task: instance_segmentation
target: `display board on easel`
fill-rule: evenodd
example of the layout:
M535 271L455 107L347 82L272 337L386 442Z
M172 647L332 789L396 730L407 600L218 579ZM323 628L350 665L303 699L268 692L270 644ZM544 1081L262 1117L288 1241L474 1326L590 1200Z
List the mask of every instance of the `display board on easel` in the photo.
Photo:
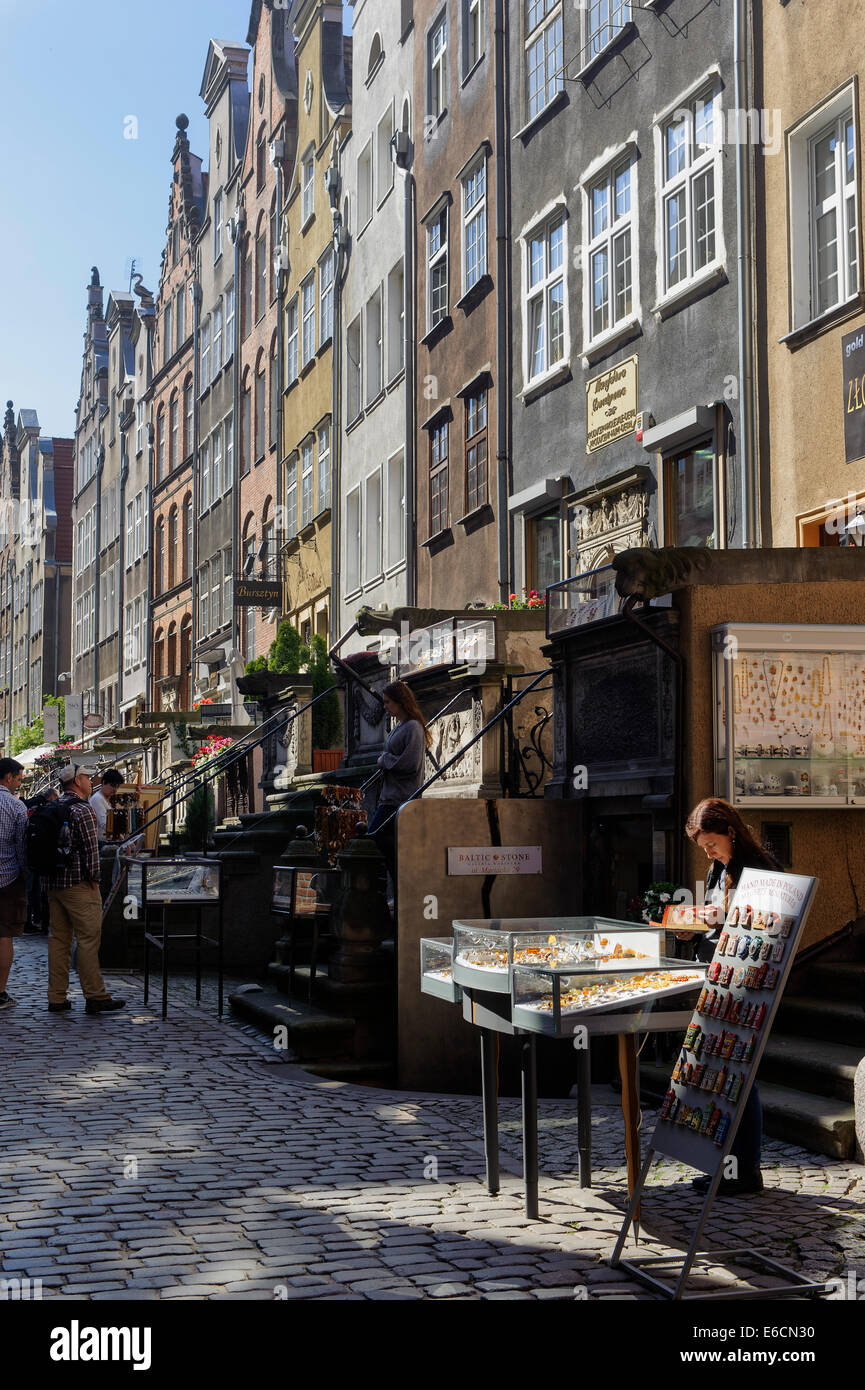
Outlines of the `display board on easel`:
M682 1298L702 1233L741 1120L797 950L819 881L814 878L762 870L746 870L742 874L724 923L664 1099L648 1153L611 1260L666 1297ZM620 1258L651 1164L659 1154L677 1159L707 1174L711 1180L694 1235L674 1288L651 1275L646 1266L671 1262L667 1257L630 1262ZM818 1292L822 1289L772 1261L763 1262L793 1282L773 1288L771 1294ZM755 1252L727 1251L729 1257Z

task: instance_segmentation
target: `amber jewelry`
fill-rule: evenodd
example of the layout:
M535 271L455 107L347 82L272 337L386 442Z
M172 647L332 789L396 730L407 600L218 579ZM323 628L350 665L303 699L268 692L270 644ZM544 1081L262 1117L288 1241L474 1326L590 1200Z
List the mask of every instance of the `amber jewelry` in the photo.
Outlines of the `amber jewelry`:
M822 689L825 694L830 694L832 689L831 678L831 664L828 656L824 654L822 664Z

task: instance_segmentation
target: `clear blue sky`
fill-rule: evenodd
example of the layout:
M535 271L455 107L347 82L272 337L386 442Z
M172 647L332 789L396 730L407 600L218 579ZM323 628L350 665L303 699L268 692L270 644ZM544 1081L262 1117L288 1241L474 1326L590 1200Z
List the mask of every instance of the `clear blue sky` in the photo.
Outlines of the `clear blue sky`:
M0 0L0 149L2 153L0 208L0 401L36 410L45 435L72 436L78 395L87 288L92 264L98 266L105 291L128 289L130 260L134 257L147 285L156 290L166 225L176 114L188 114L191 149L206 158L208 133L199 91L210 37L245 42L251 8L249 0L156 0L142 6L115 0ZM138 118L138 139L124 139L124 121L129 115ZM350 31L350 12L344 2L345 28Z

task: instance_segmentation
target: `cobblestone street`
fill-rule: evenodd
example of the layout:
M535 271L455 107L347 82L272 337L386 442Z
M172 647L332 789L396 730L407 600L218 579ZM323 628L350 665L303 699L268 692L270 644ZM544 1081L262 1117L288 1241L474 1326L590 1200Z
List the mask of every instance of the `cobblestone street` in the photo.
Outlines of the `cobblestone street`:
M377 1090L315 1079L284 1060L246 1026L217 1022L209 1000L200 1011L189 1005L185 988L172 988L168 1022L142 1004L142 979L109 973L109 987L130 1001L123 1014L87 1018L75 982L73 1012L52 1017L45 1009L46 939L26 937L19 942L9 988L19 1005L0 1016L4 1057L0 1168L7 1197L0 1226L3 1278L41 1279L44 1298L143 1299L547 1299L651 1297L606 1263L619 1227L626 1188L620 1110L613 1092L597 1089L593 1116L595 1188L585 1202L576 1183L576 1128L573 1102L543 1102L541 1109L541 1221L529 1223L522 1212L518 1102L502 1101L503 1191L493 1199L484 1190L479 1100ZM717 1202L706 1242L716 1248L758 1245L813 1277L865 1268L865 1169L768 1141L765 1150L765 1195ZM659 1253L684 1236L699 1207L685 1168L666 1163L654 1172L643 1212L643 1253ZM712 1277L732 1280L730 1270L717 1265Z

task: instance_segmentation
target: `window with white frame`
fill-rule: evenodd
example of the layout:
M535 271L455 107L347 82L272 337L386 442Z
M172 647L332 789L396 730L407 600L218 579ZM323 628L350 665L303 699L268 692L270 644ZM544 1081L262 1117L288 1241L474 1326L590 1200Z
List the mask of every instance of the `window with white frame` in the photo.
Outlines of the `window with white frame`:
M566 356L567 332L567 309L565 291L565 218L559 211L550 219L533 230L526 238L526 284L525 317L527 350L526 381L531 382L551 369Z
M211 631L209 614L210 610L210 566L208 561L201 568L199 572L199 630L202 635L207 635Z
M366 478L365 489L364 579L368 583L376 579L381 575L382 565L382 517L381 513L382 491L382 480L381 469L377 469Z
M226 362L232 356L234 349L235 315L235 291L233 282L225 291L224 353Z
M429 332L447 316L448 308L448 210L446 205L427 226L427 322Z
M373 152L372 141L370 138L358 157L357 168L357 180L358 232L362 231L372 217L373 209Z
M135 559L133 545L134 526L133 517L134 510L132 501L126 504L126 524L125 553L126 565L128 569L133 563Z
M563 88L563 0L525 0L526 108L529 121L539 115Z
M301 444L301 528L305 527L312 521L314 513L314 442L311 438Z
M224 453L223 486L225 492L230 492L234 484L233 416L229 415L223 423L224 441Z
M428 38L428 84L429 100L428 109L431 116L437 118L444 112L447 100L447 15L444 11L430 31Z
M487 272L486 160L482 158L464 178L462 182L463 216L463 256L464 278L463 292L467 293Z
M346 338L346 370L347 416L348 422L354 421L360 413L362 402L361 339L361 318L359 314L348 326Z
M221 600L221 581L222 581L220 557L218 553L211 562L211 602L210 607L211 629L216 630L222 625L223 619Z
M353 593L361 587L361 501L360 488L358 487L348 492L346 499L345 538L345 581L347 593Z
M388 570L405 560L405 471L403 450L388 459L386 467L386 492L387 524L385 531L385 565Z
M143 528L143 497L140 492L135 498L134 509L134 559L140 559L143 552L142 538Z
M143 450L144 444L144 401L139 401L136 405L136 454L140 454Z
M637 202L632 185L635 166L630 156L615 164L588 187L585 223L588 239L585 262L588 267L588 284L586 338L589 343L612 330L631 317L634 303L633 251L636 235L634 218Z
M852 297L859 287L858 229L859 225L855 127L852 111L837 117L810 140L810 194L809 205L812 276L811 291L811 317L816 318Z
M192 381L188 380L184 387L184 456L189 457L193 450L194 418L194 395Z
M214 502L222 496L224 490L222 469L223 447L223 431L221 425L213 433L211 437L211 497Z
M299 331L298 299L296 295L291 301L286 309L285 332L285 356L286 360L285 377L286 386L290 385L298 378L298 353Z
M207 316L202 324L201 331L200 367L201 373L200 387L202 391L209 387L211 376L210 362L211 346L211 323L210 316Z
M173 350L172 333L172 306L169 302L165 307L163 313L163 365L170 359Z
M333 300L334 256L333 249L329 248L319 264L319 347L324 344L333 336Z
M221 189L216 193L213 203L213 257L215 263L219 260L223 251L223 193Z
M661 295L677 291L714 267L719 258L720 232L716 225L716 208L720 206L721 154L720 123L722 119L719 92L713 88L687 100L661 126L661 154L660 167L662 182L660 199L662 230Z
M314 174L315 170L314 155L310 155L308 159L303 162L302 169L302 220L304 224L314 215Z
M403 260L400 260L389 273L387 284L387 375L388 381L392 381L404 367L405 339L405 293Z
M585 39L583 51L583 62L587 63L597 56L615 39L632 17L630 0L589 0L585 10Z
M392 160L390 143L394 132L393 106L391 104L378 123L376 139L376 166L377 184L376 195L377 203L381 203L393 186L394 180L394 165Z
M330 424L325 424L318 429L318 473L317 508L320 513L330 506L331 492Z
M298 456L295 452L288 460L286 466L286 539L288 540L294 537L298 531Z
M463 23L463 77L467 76L483 55L485 48L485 0L461 0Z
M222 553L222 599L223 613L227 622L232 612L233 582L232 551L227 547Z
M215 307L213 316L212 351L212 375L215 379L221 369L223 364L223 307L221 299Z
M203 514L209 507L211 502L210 483L210 441L206 440L201 443L199 466L199 514Z
M366 400L367 404L376 399L382 389L382 295L380 287L368 301L365 312L366 344Z
M306 366L313 358L315 354L315 276L313 271L301 286L302 346L302 367Z

